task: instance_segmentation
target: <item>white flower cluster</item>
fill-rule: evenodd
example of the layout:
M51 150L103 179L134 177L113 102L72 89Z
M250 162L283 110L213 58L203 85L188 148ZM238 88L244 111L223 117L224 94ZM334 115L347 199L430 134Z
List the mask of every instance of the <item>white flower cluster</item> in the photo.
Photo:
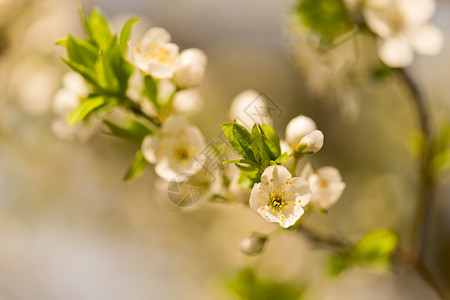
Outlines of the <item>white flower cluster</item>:
M318 169L314 172L310 164L307 164L298 178L292 175L285 166L271 166L266 169L261 177L261 183L255 184L252 190L250 201L250 207L257 212L266 220L270 222L277 222L281 226L286 228L293 225L303 215L304 211L303 207L309 203L318 210L327 210L338 200L343 192L345 185L338 170L333 167L323 167ZM323 144L323 135L321 131L317 130L317 127L313 120L308 117L300 115L289 122L286 128L286 132L285 141L281 141L283 151L308 154L315 153L320 150Z
M392 67L404 67L410 65L413 60L413 51L426 55L435 55L442 49L443 43L443 36L439 29L428 23L429 20L435 11L436 4L434 0L368 0L364 2L363 10L363 14L366 21L371 30L377 34L380 38L378 46L378 52L380 57L383 62Z

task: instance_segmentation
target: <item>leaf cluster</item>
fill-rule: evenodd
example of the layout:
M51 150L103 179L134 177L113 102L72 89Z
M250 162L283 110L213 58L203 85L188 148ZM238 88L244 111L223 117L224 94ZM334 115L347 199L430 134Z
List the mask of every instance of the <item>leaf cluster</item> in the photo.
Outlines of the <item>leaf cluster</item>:
M223 163L228 164L235 163L241 172L238 182L242 186L250 188L255 183L259 182L261 175L265 168L271 165L275 165L287 162L289 158L289 153L281 153L280 140L276 132L270 125L264 124L254 124L251 132L235 121L222 124L222 129L234 151L242 157L241 159L231 160Z

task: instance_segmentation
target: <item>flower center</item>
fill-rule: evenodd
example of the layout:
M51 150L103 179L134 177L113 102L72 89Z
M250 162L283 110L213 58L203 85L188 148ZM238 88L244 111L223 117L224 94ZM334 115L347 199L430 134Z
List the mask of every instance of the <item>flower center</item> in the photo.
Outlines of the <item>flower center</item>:
M170 64L171 66L174 62L174 58L170 55L170 53L164 46L156 44L154 44L150 46L148 53L149 57L153 60L155 60L160 63ZM145 58L145 53L144 56Z
M174 155L175 158L181 160L182 163L186 163L187 159L192 155L192 150L190 149L188 150L185 146L181 146L177 148L176 148L173 155Z

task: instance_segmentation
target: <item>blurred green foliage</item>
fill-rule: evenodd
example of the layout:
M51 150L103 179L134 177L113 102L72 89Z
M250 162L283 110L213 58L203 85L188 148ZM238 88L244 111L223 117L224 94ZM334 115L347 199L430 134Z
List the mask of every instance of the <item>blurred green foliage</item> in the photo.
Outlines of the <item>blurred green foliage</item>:
M300 1L297 7L297 12L299 15L303 24L322 37L322 41L331 45L335 39L345 33L353 29L354 25L350 17L350 15L345 5L342 0L300 0Z
M263 280L258 277L252 269L245 269L229 280L227 286L240 300L298 300L302 299L303 288L288 283L269 280Z
M329 272L331 276L336 276L346 269L353 265L364 265L379 269L387 269L391 264L391 258L393 253L396 249L398 244L398 235L390 230L378 230L365 235L350 251L331 255L329 262Z

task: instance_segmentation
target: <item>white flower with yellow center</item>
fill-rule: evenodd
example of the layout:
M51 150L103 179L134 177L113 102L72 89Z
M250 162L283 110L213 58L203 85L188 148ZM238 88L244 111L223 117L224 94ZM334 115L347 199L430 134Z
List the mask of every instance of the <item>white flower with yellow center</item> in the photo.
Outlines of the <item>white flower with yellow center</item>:
M277 222L282 227L287 228L294 224L303 215L304 211L303 207L310 202L311 194L309 183L304 178L292 177L288 170L284 166L277 165L266 168L261 177L261 182L254 185L251 194L249 202L251 209L257 212L268 222Z
M339 199L343 192L346 186L342 179L341 175L337 169L333 167L328 166L317 169L316 172L308 176L308 180L312 191L311 204L316 207L322 209L327 209L331 207Z
M439 29L432 25L427 23L435 11L435 0L368 0L365 4L363 11L368 27L381 37L378 52L380 57L383 62L392 67L404 67L410 65L413 59L413 50L420 54L429 55L435 55L441 50L443 43L443 36Z
M141 41L137 45L132 48L131 56L134 63L139 69L157 79L172 78L174 71L174 66L177 60L179 52L179 48L175 43L170 43L171 37L169 33L164 29L159 27L155 27L148 30L144 35Z
M156 173L162 178L168 181L174 180L181 181L196 173L203 168L201 152L205 149L205 141L203 136L198 128L188 123L186 119L180 116L169 118L163 125L161 131L161 136L148 135L142 142L142 151L145 158L151 163L156 164L155 169Z

